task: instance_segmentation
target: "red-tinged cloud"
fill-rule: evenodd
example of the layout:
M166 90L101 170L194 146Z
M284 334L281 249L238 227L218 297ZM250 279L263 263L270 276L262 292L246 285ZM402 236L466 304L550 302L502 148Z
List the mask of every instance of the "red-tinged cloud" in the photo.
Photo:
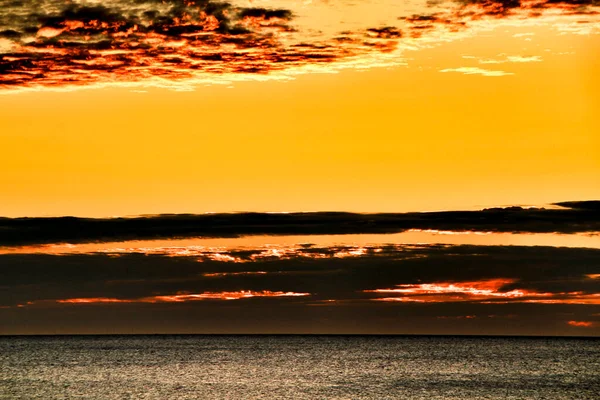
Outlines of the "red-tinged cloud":
M268 273L265 271L242 271L240 272L222 272L204 273L203 276L205 277L218 278L234 276L258 275L264 275Z
M204 300L237 300L258 297L299 297L310 296L310 293L285 292L279 291L270 291L266 290L260 291L249 291L213 292L208 292L196 294L182 294L163 296L156 296L142 299L143 302L148 302L152 303L161 302L180 302Z
M456 282L442 282L411 284L401 284L393 288L365 290L364 292L385 296L372 298L373 301L398 302L433 303L458 302L495 303L515 303L566 304L600 304L600 294L579 292L538 292L527 288L511 289L506 289L518 283L513 279L492 279L478 281Z
M561 304L596 305L600 305L600 294L597 293L589 294L581 292L568 292L564 293L553 294L552 298L542 299L526 299L522 302L532 303L549 304Z
M304 66L318 66L372 51L384 39L398 38L399 33L391 30L371 38L364 34L365 39L342 41L332 40L305 41L303 37L295 35L295 29L291 23L295 15L287 9L270 9L234 6L230 3L211 0L141 0L135 1L117 0L95 3L83 1L41 0L29 3L0 0L0 87L13 88L67 87L93 85L146 83L150 85L188 88L190 84L215 80L223 77L248 76L298 68Z
M568 325L576 327L590 328L596 325L597 324L591 321L582 321L570 320L572 321L567 321Z
M511 20L525 22L544 16L553 16L566 17L571 16L588 18L583 22L598 22L600 18L600 1L596 0L454 0L451 6L430 14L415 14L411 16L398 18L408 24L407 28L411 37L418 38L436 31L444 30L450 32L464 31L478 21L490 21ZM581 25L582 20L575 21Z
M131 303L135 300L124 299L112 298L100 297L98 298L79 298L67 299L57 300L56 303L73 304L100 304L121 303Z
M567 321L596 321L600 295L600 280L589 277L599 273L600 249L533 246L479 246L374 244L359 246L353 244L325 246L307 244L303 236L302 245L219 248L220 258L212 258L212 252L197 246L189 249L170 247L120 253L118 258L111 253L53 255L43 254L0 254L0 320L9 322L8 328L0 323L0 332L27 332L32 323L51 328L39 332L53 331L55 326L73 326L81 321L99 331L101 326L152 326L154 331L165 326L194 327L193 331L204 332L203 327L212 329L227 320L228 327L214 331L230 332L233 325L241 330L256 323L256 332L267 332L276 324L288 333L292 323L315 327L316 332L406 332L406 327L421 322L424 334L432 326L456 327L471 327L469 333L541 333L562 325L564 333L597 334L598 325L587 328L567 325ZM343 330L321 329L329 321ZM522 330L525 323L531 330Z
M382 15L381 21L397 22L400 26L383 25L379 27L367 26L328 35L306 27L303 32L295 23L297 16L292 10L245 7L213 0L113 0L102 2L50 0L22 1L0 0L0 89L15 91L26 89L56 89L113 85L136 86L143 85L188 90L203 82L227 82L243 79L286 79L299 73L315 71L327 72L341 68L359 68L394 65L402 62L401 43L406 39L426 38L442 42L440 31L454 32L468 30L475 21L511 19L524 20L554 13L563 16L585 16L587 22L598 19L598 0L462 0L446 3L439 11L428 14L399 17L402 22L388 15ZM341 21L329 21L334 25L344 26ZM414 48L414 41L406 47Z
M129 249L115 257L113 252L103 253L54 255L44 254L0 254L0 304L7 313L34 314L47 309L56 310L62 307L94 305L94 312L153 308L158 312L226 308L228 301L239 300L234 306L266 310L293 307L299 312L307 312L304 307L354 315L358 313L421 313L426 311L430 318L475 315L479 318L488 315L544 315L549 318L557 318L558 313L568 313L571 320L588 320L600 303L600 280L588 277L598 273L600 249L529 246L479 246L372 244L360 246L339 244L322 246L305 243L297 245L274 245L236 248L172 247ZM222 257L214 258L212 252L218 250Z
M105 298L77 298L56 300L57 303L64 304L96 304L119 303L179 303L192 301L209 300L236 300L260 297L299 297L310 296L310 293L301 293L263 290L263 291L243 291L215 292L193 293L182 293L170 295L161 295L145 297L133 299Z
M367 290L366 293L387 294L395 295L398 297L386 297L375 300L388 301L401 301L434 302L487 300L493 298L514 298L523 297L527 294L522 290L499 291L500 288L509 284L514 283L514 279L494 279L490 280L465 282L448 282L413 284L407 284L399 285L395 288Z

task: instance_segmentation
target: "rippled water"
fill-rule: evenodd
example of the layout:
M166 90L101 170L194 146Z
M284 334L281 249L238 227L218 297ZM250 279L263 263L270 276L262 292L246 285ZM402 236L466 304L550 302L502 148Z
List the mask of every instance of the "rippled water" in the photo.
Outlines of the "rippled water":
M318 399L600 399L600 338L511 338L367 336L56 336L52 337L0 337L0 399Z

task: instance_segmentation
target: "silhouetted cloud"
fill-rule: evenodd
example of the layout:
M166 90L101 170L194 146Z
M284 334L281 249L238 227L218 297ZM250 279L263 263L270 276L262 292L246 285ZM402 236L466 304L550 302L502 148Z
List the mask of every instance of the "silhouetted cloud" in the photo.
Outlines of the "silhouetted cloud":
M389 39L392 38L402 38L402 32L398 28L394 27L386 26L388 27L375 28L371 28L367 29L367 34L379 38Z
M125 300L148 299L154 296L172 296L184 294L253 292L258 293L294 293L311 294L305 301L324 300L359 300L389 297L389 293L373 294L375 290L399 288L399 295L411 298L411 292L402 293L402 287L417 288L423 285L454 284L463 288L464 296L453 301L490 301L486 294L481 298L469 298L469 288L488 289L497 294L523 292L523 296L497 297L499 301L521 302L529 299L525 294L544 293L551 295L548 300L594 295L600 291L600 280L589 277L599 272L600 250L541 247L416 245L359 246L307 247L284 253L262 249L236 249L219 252L217 257L210 253L185 255L174 255L168 251L148 253L113 252L72 255L2 255L3 306L14 306L32 301L96 298L109 298ZM439 290L433 294L453 294L452 290Z
M153 312L156 321L170 320L180 328L188 324L198 330L201 325L188 318L197 313L205 316L204 323L211 324L221 321L217 315L242 319L227 322L232 331L261 329L240 315L263 315L260 320L267 323L263 328L293 321L304 323L328 315L344 327L354 324L360 332L373 322L373 329L401 329L388 318L427 320L438 319L448 327L473 319L481 323L519 324L533 320L574 328L584 325L569 325L568 321L599 321L596 311L600 300L600 280L589 277L600 273L600 250L540 247L491 246L398 245L382 245L359 248L349 246L319 247L305 246L293 253L257 257L265 249L242 249L223 252L221 259L203 255L116 253L57 256L40 254L0 255L0 313L5 321L12 321L0 329L4 333L19 326L26 320L35 325L42 315L67 315L97 316L100 321L110 321L109 310L118 324L122 313L130 316L129 323L133 331L144 324L135 315ZM155 322L155 331L160 331L160 322ZM311 331L319 331L319 326L313 326ZM70 326L78 325L75 318Z
M567 208L576 209L588 210L598 212L600 212L600 201L568 201L562 202L555 203L555 205Z
M572 208L554 209L510 207L485 209L480 211L457 211L414 213L359 214L339 212L294 213L284 214L253 213L192 215L188 214L147 216L143 217L99 219L69 217L49 218L0 218L0 244L13 246L29 244L69 242L76 243L141 239L197 237L234 237L245 235L349 234L356 233L395 233L413 229L432 229L454 231L527 232L548 232L571 233L600 231L600 213L596 201L558 203L563 206Z

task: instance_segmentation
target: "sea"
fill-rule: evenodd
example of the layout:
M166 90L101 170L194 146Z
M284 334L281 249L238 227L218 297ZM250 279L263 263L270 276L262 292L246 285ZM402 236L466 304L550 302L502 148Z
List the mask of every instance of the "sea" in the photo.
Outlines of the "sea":
M333 399L600 399L600 338L430 336L242 335L141 335L103 336L0 336L0 399Z

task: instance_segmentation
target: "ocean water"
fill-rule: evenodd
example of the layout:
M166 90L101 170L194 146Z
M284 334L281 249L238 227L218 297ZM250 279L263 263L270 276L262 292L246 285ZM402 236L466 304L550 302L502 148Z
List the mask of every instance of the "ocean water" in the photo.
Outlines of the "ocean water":
M206 335L166 336L82 336L0 337L0 399L15 399L595 399L600 399L600 338L527 338L396 336L217 336Z

